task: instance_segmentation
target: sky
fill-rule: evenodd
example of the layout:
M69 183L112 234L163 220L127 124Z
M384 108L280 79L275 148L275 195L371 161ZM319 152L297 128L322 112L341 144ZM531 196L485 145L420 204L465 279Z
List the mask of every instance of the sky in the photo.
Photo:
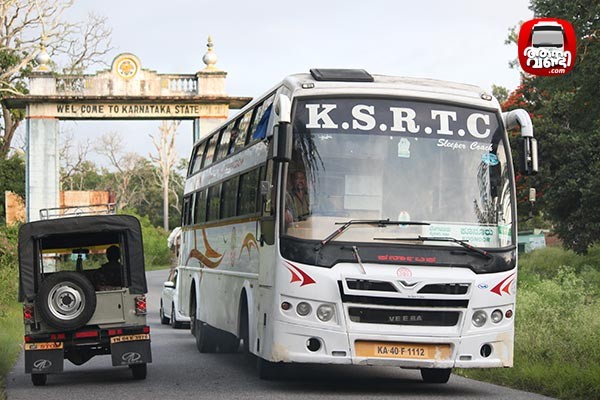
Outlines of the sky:
M317 0L285 1L171 0L167 1L147 0L78 0L65 15L69 20L84 20L90 12L105 16L112 31L113 50L106 60L109 65L118 53L131 52L139 57L143 68L155 70L159 73L194 73L203 68L202 56L206 53L207 36L212 35L218 60L216 66L228 73L226 88L230 96L257 96L269 89L287 75L307 71L311 68L363 68L374 74L432 78L474 84L490 91L493 84L513 90L519 83L519 71L508 67L508 63L517 57L516 46L504 45L510 28L533 17L526 0L488 1ZM92 121L90 122L62 122L64 128L79 138L94 138L108 131L119 131L123 136L127 149L147 156L153 149L149 135L157 131L158 122ZM177 146L179 157L188 158L192 143L192 123L184 123L179 128Z

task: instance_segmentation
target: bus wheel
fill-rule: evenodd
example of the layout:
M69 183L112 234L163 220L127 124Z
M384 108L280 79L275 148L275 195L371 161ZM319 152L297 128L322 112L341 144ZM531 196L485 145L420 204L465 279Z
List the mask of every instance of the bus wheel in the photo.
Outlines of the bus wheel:
M194 318L195 330L196 345L200 353L214 353L216 350L216 342L210 326L203 322Z
M276 380L281 378L282 374L283 364L281 363L276 363L268 361L260 357L257 357L257 366L259 378L265 380Z
M47 380L47 374L32 374L31 377L32 382L34 386L43 386L46 384Z
M190 330L192 335L195 336L196 334L196 313L197 315L196 304L195 294L193 291L192 294L190 305Z
M246 355L249 354L249 345L250 347L249 338L249 329L248 312L246 302L244 297L244 303L240 317L240 331L241 349L242 353Z
M239 342L240 344L239 338L234 335L227 332L217 331L219 330L212 329L213 340L215 340L217 344L220 353L234 353L238 351L239 347Z
M437 369L423 368L419 371L421 371L421 375L424 382L429 383L447 383L451 374L452 370L451 368L445 369Z

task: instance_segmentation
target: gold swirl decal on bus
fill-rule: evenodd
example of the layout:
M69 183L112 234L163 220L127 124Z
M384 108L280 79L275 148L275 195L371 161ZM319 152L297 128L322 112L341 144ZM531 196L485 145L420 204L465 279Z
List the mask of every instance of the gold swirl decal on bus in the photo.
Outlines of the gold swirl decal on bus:
M214 250L210 245L207 238L205 230L202 229L205 248L205 255L197 249L191 249L186 265L192 257L200 261L204 265L209 268L213 269L218 267L223 259L223 255Z
M202 230L203 235L204 245L205 245L206 253L205 255L210 258L218 258L223 256L212 248L208 242L205 229Z
M242 248L241 246L239 257L240 259L245 248L247 250L249 258L251 258L251 248L254 247L258 252L258 244L253 234L252 233L248 233L245 237L243 241Z

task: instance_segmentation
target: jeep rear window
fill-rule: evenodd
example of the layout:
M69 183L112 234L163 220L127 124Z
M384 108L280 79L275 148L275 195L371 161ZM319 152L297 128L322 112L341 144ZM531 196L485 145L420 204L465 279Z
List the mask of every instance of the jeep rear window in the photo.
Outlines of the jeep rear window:
M121 251L121 264L124 260L123 247L124 235L119 232L100 232L81 235L53 235L45 237L39 240L41 271L44 274L63 271L87 271L99 269L103 264L107 262L106 251L110 246L117 246Z

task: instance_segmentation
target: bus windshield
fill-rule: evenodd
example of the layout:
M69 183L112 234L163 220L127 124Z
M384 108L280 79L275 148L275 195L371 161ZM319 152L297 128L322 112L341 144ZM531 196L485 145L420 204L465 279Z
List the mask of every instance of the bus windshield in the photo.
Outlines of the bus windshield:
M288 168L284 212L284 235L309 240L322 240L349 220L381 220L426 222L419 225L355 225L334 239L340 241L390 243L389 238L418 236L455 238L476 246L491 248L505 247L513 244L514 196L506 137L495 112L460 106L391 98L310 98L297 100L294 107L292 160ZM426 244L448 246L448 242L439 241Z

